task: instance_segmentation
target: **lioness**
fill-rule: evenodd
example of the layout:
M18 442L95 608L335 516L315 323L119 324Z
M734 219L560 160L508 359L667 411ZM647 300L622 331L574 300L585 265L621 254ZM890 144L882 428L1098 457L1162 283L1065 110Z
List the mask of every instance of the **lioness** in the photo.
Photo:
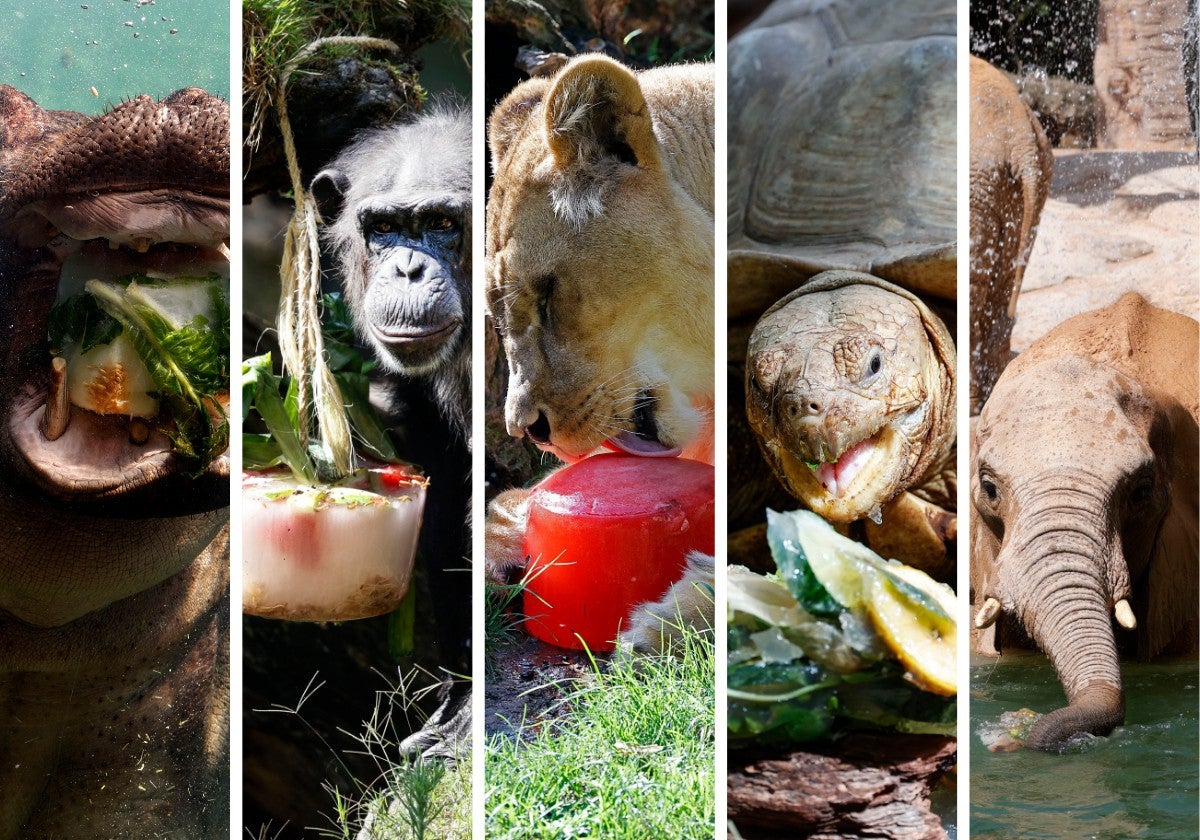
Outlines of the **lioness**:
M554 78L523 82L494 109L488 126L495 177L487 210L487 305L510 364L505 414L507 430L570 462L605 448L649 456L676 455L712 462L714 259L714 76L711 64L665 67L636 74L607 57L587 56L570 61ZM664 643L662 618L673 618L678 608L692 619L711 616L711 597L693 583L712 579L712 558L693 555L686 577L657 605L635 611L621 640L623 647L658 649ZM487 525L487 560L494 575L525 564L522 547L527 489L502 493L491 505Z

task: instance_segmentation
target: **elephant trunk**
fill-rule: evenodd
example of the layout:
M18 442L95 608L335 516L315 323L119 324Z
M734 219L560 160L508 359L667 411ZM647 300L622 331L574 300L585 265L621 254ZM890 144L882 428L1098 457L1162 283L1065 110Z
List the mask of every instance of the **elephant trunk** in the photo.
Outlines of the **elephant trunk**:
M1023 579L1013 590L1025 594L1015 598L1022 622L1052 662L1070 705L1045 715L1032 728L1026 746L1048 750L1058 749L1072 735L1084 732L1105 736L1124 720L1124 698L1110 608L1112 603L1104 570L1112 549L1103 548L1103 542L1086 534L1042 531L1021 565Z

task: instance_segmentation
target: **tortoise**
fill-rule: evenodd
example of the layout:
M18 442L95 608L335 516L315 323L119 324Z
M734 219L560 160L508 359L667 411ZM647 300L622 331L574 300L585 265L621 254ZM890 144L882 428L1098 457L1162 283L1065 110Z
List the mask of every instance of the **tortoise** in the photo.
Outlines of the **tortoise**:
M780 487L833 522L850 523L873 548L945 579L954 575L948 544L956 538L954 301L956 296L956 12L954 0L909 0L902 4L781 0L729 43L728 283L730 371L730 524L761 521L763 504L779 503ZM763 456L738 428L747 423Z

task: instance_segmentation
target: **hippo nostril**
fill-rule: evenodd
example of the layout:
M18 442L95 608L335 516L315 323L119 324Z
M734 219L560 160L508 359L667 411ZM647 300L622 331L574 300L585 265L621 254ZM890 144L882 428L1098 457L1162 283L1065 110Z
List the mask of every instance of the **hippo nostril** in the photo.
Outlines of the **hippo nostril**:
M544 412L539 411L535 422L526 428L526 433L529 438L536 443L540 444L544 444L549 442L551 434L551 429L549 421Z

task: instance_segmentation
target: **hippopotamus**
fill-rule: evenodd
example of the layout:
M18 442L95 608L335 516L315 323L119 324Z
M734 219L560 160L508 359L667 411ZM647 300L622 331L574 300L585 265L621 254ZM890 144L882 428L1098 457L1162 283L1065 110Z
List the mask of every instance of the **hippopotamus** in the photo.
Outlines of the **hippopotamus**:
M228 539L229 461L227 450L198 471L177 455L160 429L135 442L129 420L74 411L64 432L51 442L39 430L54 383L46 327L62 275L118 276L136 271L167 277L228 269L229 205L229 112L227 103L199 89L184 89L165 98L135 97L98 116L46 110L15 88L0 85L0 394L0 691L0 840L142 837L208 838L228 835Z

